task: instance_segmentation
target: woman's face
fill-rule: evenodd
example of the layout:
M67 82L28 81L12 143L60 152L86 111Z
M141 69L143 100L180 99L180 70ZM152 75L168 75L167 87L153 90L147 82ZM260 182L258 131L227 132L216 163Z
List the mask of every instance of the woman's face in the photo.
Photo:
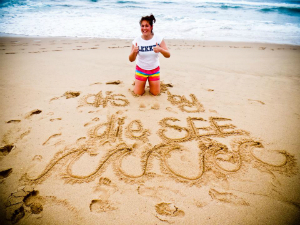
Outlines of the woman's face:
M152 28L148 21L144 20L141 22L141 31L143 35L147 36L151 34L151 32Z

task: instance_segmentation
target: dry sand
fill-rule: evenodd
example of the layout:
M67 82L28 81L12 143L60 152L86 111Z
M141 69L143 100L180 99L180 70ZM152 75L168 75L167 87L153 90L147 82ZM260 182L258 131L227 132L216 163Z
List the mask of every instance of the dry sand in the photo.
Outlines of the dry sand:
M135 64L128 61L131 40L44 38L0 38L1 107L0 198L1 224L194 224L295 224L300 212L300 178L299 174L300 144L300 46L252 43L204 42L177 40L165 40L171 52L171 58L165 60L161 55L161 71L162 91L161 96L151 96L148 89L144 96L138 97L132 94Z

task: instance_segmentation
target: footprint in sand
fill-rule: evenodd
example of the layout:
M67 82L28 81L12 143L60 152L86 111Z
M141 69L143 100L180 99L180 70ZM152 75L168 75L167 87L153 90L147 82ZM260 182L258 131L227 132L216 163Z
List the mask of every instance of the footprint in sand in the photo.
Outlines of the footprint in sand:
M65 92L62 96L58 97L55 97L51 99L50 98L50 102L56 100L57 100L63 97L66 97L66 99L75 98L77 97L82 93L78 91L69 91Z
M109 178L105 177L100 177L98 185L94 188L94 192L96 192L102 200L108 200L112 194L113 194L118 191L118 189L116 185L112 183L112 182Z
M30 134L31 130L30 129L20 135L20 139L22 139L26 136Z
M43 111L36 109L38 110L34 110L30 113L30 117L32 115L39 114Z
M99 213L103 212L112 211L117 209L111 202L107 200L95 199L91 201L90 206L90 211L93 212Z
M257 102L263 105L265 105L265 103L259 100L248 99L248 101L253 102Z
M71 98L75 98L79 96L80 94L80 92L78 91L72 92L74 91L69 91L65 92L63 96L67 97L65 98L67 99Z
M8 177L12 172L12 168L11 168L4 170L0 171L0 179L3 179Z
M31 209L31 213L36 214L38 214L42 212L43 210L42 199L38 197L39 192L34 190L25 196L24 200L23 200L25 205Z
M32 160L33 161L41 161L43 157L40 155L35 155Z
M139 106L140 109L145 109L146 107L147 106L143 103L142 102Z
M155 103L151 108L151 109L158 110L160 107L159 103Z
M240 205L249 206L249 203L247 202L242 198L235 195L231 193L224 192L220 192L216 190L211 188L209 191L209 195L215 200L226 203L231 203L236 205Z
M42 113L42 110L36 109L34 110L30 111L32 112L26 113L28 114L24 117L27 119L32 116L35 115Z
M55 97L51 99L50 100L49 102L56 100L57 100L61 97Z
M31 187L27 186L22 186L24 187L21 187L15 192L11 194L5 204L6 208L6 219L12 222L13 224L19 222L27 213L32 214L40 214L43 210L43 202L44 204L43 198L39 196L39 192Z
M5 123L18 123L22 121L20 120L10 120Z
M99 184L102 185L110 185L111 184L111 180L110 179L105 177L101 177L99 180Z
M111 81L105 83L108 85L118 85L122 83L120 80L116 80L118 81Z
M62 120L62 118L53 118L55 119L50 119L51 122L58 121Z
M163 203L156 204L155 207L156 212L160 215L156 217L164 221L161 217L162 216L167 217L167 219L171 217L183 217L185 216L185 212L182 210L181 210L172 203L168 203L162 202Z
M13 145L6 145L0 148L0 156L4 156L8 155L15 146Z

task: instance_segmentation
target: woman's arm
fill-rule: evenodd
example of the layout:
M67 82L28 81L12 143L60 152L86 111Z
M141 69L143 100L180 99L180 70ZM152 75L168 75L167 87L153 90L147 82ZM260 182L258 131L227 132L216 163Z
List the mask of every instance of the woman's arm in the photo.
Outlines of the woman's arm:
M135 61L137 55L139 50L138 49L137 42L135 46L133 44L132 47L131 52L129 56L129 61L131 62Z
M168 49L164 40L163 39L159 46L157 44L156 47L152 48L155 50L153 51L157 53L160 52L165 58L169 58L170 57L170 53Z

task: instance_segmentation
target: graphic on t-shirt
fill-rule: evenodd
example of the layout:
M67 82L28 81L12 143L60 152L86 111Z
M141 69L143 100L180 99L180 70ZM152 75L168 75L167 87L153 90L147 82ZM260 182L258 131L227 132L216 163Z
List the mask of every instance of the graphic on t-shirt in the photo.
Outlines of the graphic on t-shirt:
M149 46L139 46L139 51L144 52L153 51L153 48L157 45L151 45Z

